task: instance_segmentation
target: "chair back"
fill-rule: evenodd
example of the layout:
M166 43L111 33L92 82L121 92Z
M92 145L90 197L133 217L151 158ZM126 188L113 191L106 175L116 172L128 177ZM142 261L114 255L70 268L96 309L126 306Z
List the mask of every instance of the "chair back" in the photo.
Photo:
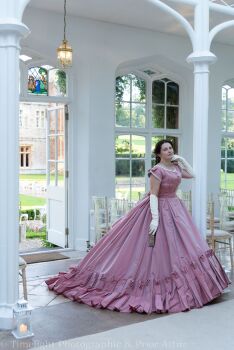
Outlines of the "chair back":
M191 190L187 191L183 191L180 189L177 190L177 195L183 202L190 213L192 213L192 194Z
M228 209L233 210L234 210L234 190L226 189L220 189L220 195L225 195L226 200L226 204L228 208Z
M218 196L219 200L220 208L220 228L223 228L226 222L229 221L229 217L228 212L229 214L228 207L228 197L226 192L222 191L223 192L220 192Z
M101 197L99 196L92 196L92 207L90 211L90 243L93 244L97 242L102 236L106 234L113 224L130 210L134 207L135 203L134 201L130 201L127 199L109 198L106 196Z
M209 197L207 205L208 217L208 228L209 228L211 233L210 238L211 245L214 251L215 247L215 237L214 233L215 229L214 214L214 204L213 195L209 196Z

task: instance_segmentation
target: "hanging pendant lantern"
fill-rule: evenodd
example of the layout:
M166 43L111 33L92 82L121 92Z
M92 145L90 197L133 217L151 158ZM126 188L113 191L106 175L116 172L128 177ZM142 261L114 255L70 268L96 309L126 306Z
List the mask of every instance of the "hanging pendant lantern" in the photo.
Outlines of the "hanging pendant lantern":
M57 58L59 66L64 69L72 66L72 49L68 42L66 38L66 0L64 0L64 38L61 44L57 49Z

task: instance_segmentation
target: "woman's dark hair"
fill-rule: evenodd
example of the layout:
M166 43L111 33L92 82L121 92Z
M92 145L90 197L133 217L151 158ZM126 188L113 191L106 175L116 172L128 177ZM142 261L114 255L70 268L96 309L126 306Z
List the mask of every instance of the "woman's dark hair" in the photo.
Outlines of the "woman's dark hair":
M161 152L161 148L164 143L169 143L172 147L174 149L173 143L169 140L165 139L161 139L163 140L158 141L156 145L155 146L153 153L154 154L155 154L156 163L157 165L160 161L160 157L157 155Z

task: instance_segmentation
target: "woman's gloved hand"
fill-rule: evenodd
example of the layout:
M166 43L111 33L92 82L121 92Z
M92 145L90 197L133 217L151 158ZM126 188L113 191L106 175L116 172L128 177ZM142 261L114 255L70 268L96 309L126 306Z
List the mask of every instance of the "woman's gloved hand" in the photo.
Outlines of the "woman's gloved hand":
M175 162L180 164L178 165L182 167L181 168L187 172L187 173L193 177L195 177L195 175L192 168L188 162L181 156L174 154L171 159L171 162Z

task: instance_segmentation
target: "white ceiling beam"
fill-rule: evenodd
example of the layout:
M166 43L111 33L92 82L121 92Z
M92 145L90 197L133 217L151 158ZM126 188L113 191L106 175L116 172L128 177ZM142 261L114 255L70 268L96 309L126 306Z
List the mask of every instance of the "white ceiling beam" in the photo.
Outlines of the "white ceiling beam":
M175 10L163 2L159 0L146 0L149 2L153 4L167 13L172 15L172 16L178 20L187 33L191 41L193 47L194 44L194 32L193 28L189 22L179 13Z
M225 29L230 27L234 27L234 20L229 20L231 21L227 21L222 23L218 25L213 28L212 29L209 34L209 45L211 45L213 39L220 31L225 30Z
M197 5L197 4L199 0L168 0L168 1L176 3L181 3L187 5L193 5L193 6Z
M228 15L234 15L234 9L233 7L224 5L216 4L212 2L209 3L210 10L221 13Z

